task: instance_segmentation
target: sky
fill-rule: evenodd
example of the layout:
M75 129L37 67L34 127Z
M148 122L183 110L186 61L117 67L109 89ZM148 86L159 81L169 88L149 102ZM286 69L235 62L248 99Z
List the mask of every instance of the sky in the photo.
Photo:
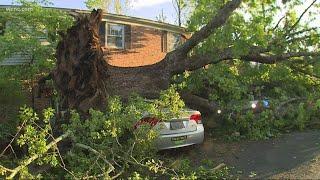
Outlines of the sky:
M172 0L130 0L131 2L130 7L125 11L125 15L136 17L144 18L147 19L156 20L156 16L158 16L162 11L163 9L163 12L166 18L166 23L176 24L176 17L175 10L172 4ZM52 2L54 7L70 8L79 9L87 9L84 2L86 0L49 0ZM305 0L305 3L297 8L298 13L300 14L305 10L308 5L310 5L313 0ZM9 5L15 0L0 0L0 5ZM319 26L319 20L315 20L317 21L311 24ZM308 15L306 13L306 15L302 21L306 19L308 19ZM286 12L282 12L282 14L279 14L279 18ZM126 0L121 0L122 2ZM313 8L309 9L312 10Z
M175 11L173 6L172 5L172 0L133 0L133 1L128 9L125 14L126 15L143 18L147 19L156 20L156 16L157 16L161 13L163 8L164 15L167 17L167 22L173 24L175 23ZM54 3L53 6L56 7L71 8L78 9L87 9L84 2L86 0L52 0L50 1ZM12 0L0 0L0 5L10 5L12 2Z

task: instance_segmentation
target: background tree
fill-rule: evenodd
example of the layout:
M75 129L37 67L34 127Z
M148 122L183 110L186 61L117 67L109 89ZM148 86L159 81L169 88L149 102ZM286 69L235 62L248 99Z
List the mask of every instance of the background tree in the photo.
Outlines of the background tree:
M22 53L32 55L32 66L0 67L4 70L0 74L5 74L12 78L23 78L28 79L32 74L49 71L54 65L55 59L54 55L56 46L60 39L58 33L60 31L66 30L73 22L72 17L63 12L56 10L44 8L40 7L40 3L49 3L46 1L34 1L20 0L15 2L17 3L22 11L7 10L3 8L1 9L0 22L6 22L5 32L0 38L0 61L11 56L16 53ZM47 45L42 45L45 41ZM4 73L8 71L11 72Z
M156 15L156 20L160 22L166 23L167 22L167 18L164 14L164 13L163 9L162 9L160 14L157 16Z
M182 26L184 15L185 12L183 11L187 8L187 4L191 4L192 3L185 0L172 0L172 3L176 13L176 15L178 26Z
M130 0L86 0L85 3L88 9L101 9L106 12L113 12L117 14L121 14L125 13L123 10L128 7L129 7L130 3Z

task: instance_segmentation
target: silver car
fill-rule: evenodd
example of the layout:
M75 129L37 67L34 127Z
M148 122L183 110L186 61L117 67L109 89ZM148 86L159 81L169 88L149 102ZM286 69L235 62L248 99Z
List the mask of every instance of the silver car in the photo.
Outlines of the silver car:
M156 141L157 146L158 150L169 149L187 146L197 144L201 144L204 139L204 127L201 120L201 113L198 111L190 109L184 109L181 116L178 118L167 121L160 121L154 118L146 117L139 121L135 126L136 127L144 123L149 123L155 129L160 133Z

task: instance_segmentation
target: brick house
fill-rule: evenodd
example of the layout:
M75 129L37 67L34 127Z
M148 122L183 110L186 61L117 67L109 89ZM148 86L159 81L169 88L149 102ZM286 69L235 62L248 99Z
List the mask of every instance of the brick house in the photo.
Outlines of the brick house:
M122 67L133 67L153 64L163 59L167 52L174 50L177 46L185 41L187 35L184 28L164 23L139 18L110 14L105 14L100 28L100 37L106 59L110 65Z
M148 65L156 63L164 58L167 53L175 49L179 44L183 43L188 35L184 28L169 24L145 19L120 15L105 13L100 27L100 33L99 31L104 56L110 65L121 67L134 67ZM31 56L22 55L24 56L18 54L6 59L0 63L0 65L18 65L25 64L31 61ZM90 13L90 11L82 10L59 8L55 8L57 9L69 12L84 13ZM10 8L13 6L8 6L0 5L0 8Z

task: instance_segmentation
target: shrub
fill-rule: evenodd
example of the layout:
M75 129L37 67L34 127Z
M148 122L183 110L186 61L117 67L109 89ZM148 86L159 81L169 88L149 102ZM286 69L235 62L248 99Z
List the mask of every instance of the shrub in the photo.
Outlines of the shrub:
M19 107L26 103L26 98L23 92L19 82L11 80L0 79L0 141L4 142L5 141L9 138L13 136L16 130L16 128L18 124L18 115Z

